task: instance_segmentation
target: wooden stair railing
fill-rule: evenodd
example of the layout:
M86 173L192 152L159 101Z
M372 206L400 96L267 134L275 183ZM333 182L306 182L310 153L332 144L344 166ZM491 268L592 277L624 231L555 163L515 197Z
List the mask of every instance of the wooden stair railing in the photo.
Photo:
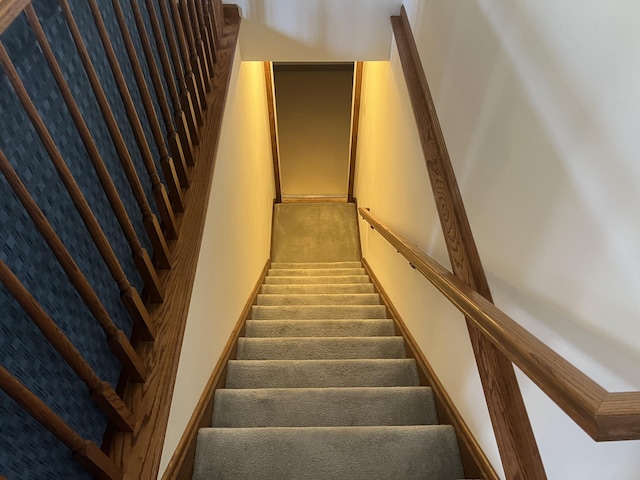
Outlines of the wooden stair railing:
M454 275L470 288L491 302L492 296L473 237L432 99L406 12L403 5L400 15L391 17L391 23L415 119L436 206ZM512 364L503 352L486 338L468 316L466 320L470 339L506 477L541 480L547 478Z
M222 6L221 0L145 0L146 9L140 9L139 0L111 1L110 8L94 0L72 6L68 0L60 0L63 31L51 34L48 15L61 15L49 5L41 4L50 13L39 17L39 6L27 0L0 0L0 68L8 81L10 102L0 103L21 110L13 115L32 128L57 176L50 178L72 201L55 217L55 195L47 197L50 186L32 182L34 169L28 156L41 147L14 148L23 140L20 135L2 137L12 154L0 148L0 180L16 198L7 203L10 218L20 218L19 228L32 228L71 288L78 307L88 309L61 328L50 309L58 287L29 280L38 276L38 257L11 259L12 247L3 248L0 263L0 284L3 302L10 297L22 308L20 325L34 325L57 354L61 362L86 386L88 396L109 421L102 448L75 432L48 404L24 385L42 378L14 376L9 365L0 365L0 389L70 449L74 457L97 479L154 478L157 474L168 411L201 241L223 111L241 19L236 6ZM122 368L117 386L102 379L104 365L95 366L102 360L114 363L92 345L80 345L69 325L84 331L87 314L93 317L106 336L106 343ZM52 107L40 105L27 76L32 72L52 84L69 112L53 117L42 114ZM55 138L59 127L67 135L76 136L87 158L95 173L96 187L78 176L79 168L63 145L69 138ZM40 49L26 49L28 70L20 69L24 58L12 57L17 44L6 31L21 14L26 20L21 35L32 35ZM70 34L72 55L77 54L91 88L78 89L61 57L70 54L56 42ZM91 258L78 263L73 256L86 250L74 244L74 235L60 235L61 221L64 228L86 229ZM91 58L101 46L116 83L113 87ZM113 282L125 307L121 313L106 296ZM122 130L130 127L139 152L131 152ZM143 283L142 295L127 274L135 267ZM156 145L164 181L156 168L149 141ZM158 221L144 191L151 190L162 222ZM137 229L145 231L153 251L149 256ZM91 43L82 27L97 31L99 41ZM10 223L2 224L3 233L15 244ZM2 331L11 331L11 319L3 312ZM42 247L23 243L23 249L42 255ZM94 101L99 108L97 117L84 109ZM124 111L114 107L114 91L120 95ZM116 156L102 152L107 138ZM122 331L125 324L133 325L131 339ZM106 208L92 203L103 194ZM200 124L206 128L206 141L201 142ZM114 23L122 38L111 38ZM133 76L123 70L123 62L129 62ZM91 263L106 267L89 273ZM96 130L103 121L107 137ZM148 70L143 70L139 56L143 54ZM133 218L132 205L138 209L141 217ZM130 88L137 88L140 97L133 98ZM69 395L66 391L51 389L56 395ZM123 241L131 256L122 255ZM11 474L4 465L0 478ZM162 25L154 7L159 3ZM35 284L41 289L35 293L28 288ZM197 101L192 104L189 84ZM165 125L162 129L156 104ZM130 189L126 200L121 189ZM198 66L198 78L191 68ZM15 210L17 204L27 216ZM151 25L152 41L146 27ZM21 271L13 269L14 259ZM107 278L91 278L92 273Z
M359 213L375 230L393 246L446 297L502 352L517 366L595 441L640 440L640 392L609 392L546 345L514 320L405 238L377 219L366 208L360 208Z

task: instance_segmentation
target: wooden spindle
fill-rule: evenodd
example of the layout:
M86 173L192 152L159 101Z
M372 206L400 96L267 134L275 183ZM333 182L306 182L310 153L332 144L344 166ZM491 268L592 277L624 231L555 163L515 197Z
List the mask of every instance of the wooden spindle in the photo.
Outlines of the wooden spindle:
M158 68L153 50L149 39L143 17L137 0L130 0L131 5L139 36L142 44L143 50L152 80L152 83L164 122L169 144L180 183L183 188L189 188L190 182L186 160L186 156L180 138L177 133L173 123L170 109Z
M122 480L124 477L123 473L116 465L97 445L83 438L79 435L36 395L27 388L8 371L0 365L0 388L24 410L71 450L75 459L97 479Z
M118 156L143 218L143 224L154 249L154 255L162 268L171 268L171 255L161 228L155 215L149 205L143 187L132 159L99 78L66 0L61 0L62 9L82 62L104 118ZM162 216L162 220L165 225L170 225L172 221L175 222L164 187L159 180L159 176L151 176L154 199Z
M195 0L201 35L205 51L206 60L208 65L209 77L213 79L215 72L215 64L217 59L217 55L215 49L215 43L213 37L213 30L211 29L211 25L209 21L208 9L203 4L204 0Z
M169 3L178 45L181 55L184 72L185 80L193 102L195 116L198 124L202 126L204 122L202 113L204 109L202 103L206 103L206 99L200 95L200 91L197 85L197 81L192 68L189 51L187 44L177 3L173 0L159 0L161 7L168 1Z
M202 36L201 28L203 28L202 19L200 15L198 15L196 4L199 4L199 0L186 1L182 1L189 6L188 11L190 19L190 24L195 43L195 50L201 67L201 71L206 92L212 92L210 65Z
M188 46L192 70L196 78L196 81L201 100L201 108L206 111L207 107L206 95L205 90L209 91L206 86L207 77L205 81L205 76L202 63L198 53L194 32L190 9L188 3L183 0L179 2L180 15Z
M163 290L158 276L146 250L141 245L129 216L102 158L92 135L67 83L57 60L43 30L33 6L29 4L25 9L25 13L70 113L93 165L103 189L126 238L131 250L134 263L143 280L147 291L154 302L163 302Z
M166 37L169 48L180 93L179 99L186 122L187 122L191 140L194 145L200 145L199 128L197 122L196 109L192 100L190 92L185 79L177 42L167 7L163 0L159 0L160 11ZM155 8L153 4L153 0L145 0L150 16L155 39L159 50L164 47L158 19L155 13ZM165 53L161 58L164 72L168 83L174 79L167 61L166 48ZM178 111L175 94L177 93L177 88L170 89L171 94L174 104L174 112ZM193 157L191 165L194 164Z
M151 340L155 337L155 328L147 310L136 289L129 282L108 240L56 145L54 140L32 101L21 80L2 42L0 42L0 63L15 91L18 98L44 146L57 172L72 200L97 248L120 291L121 298L136 326L146 339Z
M219 45L222 44L224 36L224 29L225 21L222 0L209 0L209 2L214 19L214 23L216 27L217 40Z
M26 312L44 336L88 388L92 399L113 423L120 430L132 432L137 421L131 411L108 383L100 379L72 343L4 262L0 258L0 280Z
M122 365L126 373L136 382L143 382L146 377L146 368L141 360L122 331L117 328L101 301L51 225L46 218L9 162L4 154L0 149L0 170L20 202L65 272L74 287L105 333L109 347Z
M213 63L217 63L218 59L218 55L217 51L219 43L217 38L213 15L210 3L206 0L199 0L203 11L206 27L207 28L210 42L210 47ZM215 74L215 69L213 69L212 74Z
M139 146L146 162L155 169L152 153L137 112L118 59L110 39L109 34L101 14L96 0L89 0L89 5L110 66L116 80L117 85ZM150 123L153 136L161 156L161 165L164 173L170 201L174 211L179 212L184 212L184 201L173 163L169 157L154 109L149 92L136 55L134 60L130 61L141 96L144 108ZM133 46L132 42L127 42L125 38L125 48L131 59L131 50L127 45ZM132 52L135 56L135 47ZM151 120L155 117L155 122Z

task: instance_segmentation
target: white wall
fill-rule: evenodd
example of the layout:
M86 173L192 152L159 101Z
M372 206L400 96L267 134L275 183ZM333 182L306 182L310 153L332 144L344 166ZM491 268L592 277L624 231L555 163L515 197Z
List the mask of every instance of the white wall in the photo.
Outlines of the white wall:
M263 64L259 62L240 62L240 53L236 51L229 93L225 109L202 245L188 317L160 468L161 478L228 338L270 253L271 218L274 195L273 172Z
M235 3L240 6L243 19L241 26L241 39L240 43L243 60L263 60L287 62L329 62L363 60L387 60L389 55L391 32L389 16L398 13L402 0L229 0L229 3Z
M640 390L640 294L640 218L636 211L640 201L640 145L637 139L640 122L640 66L638 62L640 3L630 0L612 2L477 0L409 0L405 2L477 243L497 305L609 390ZM359 202L443 263L448 264L396 50L392 46L391 63L365 64L363 95L364 111L360 132L355 194ZM495 466L499 466L495 441L489 436L487 409L477 400L481 392L462 318L449 306L418 275L375 233L361 224L363 250ZM635 479L640 471L640 441L596 444L521 374L519 379L549 479Z

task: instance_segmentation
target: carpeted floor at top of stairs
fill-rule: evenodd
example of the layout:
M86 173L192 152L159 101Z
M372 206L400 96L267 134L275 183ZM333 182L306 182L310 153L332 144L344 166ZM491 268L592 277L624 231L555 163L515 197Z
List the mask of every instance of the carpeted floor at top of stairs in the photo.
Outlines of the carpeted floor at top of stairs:
M462 478L463 473L454 430L450 425L438 425L432 389L420 385L415 359L407 359L404 338L395 335L395 327L359 260L357 227L354 206L347 204L276 204L273 255L277 260L272 264L245 327L245 336L238 339L237 358L227 364L226 387L215 392L212 428L202 428L198 435L193 480L231 479L236 480L414 479L451 480Z

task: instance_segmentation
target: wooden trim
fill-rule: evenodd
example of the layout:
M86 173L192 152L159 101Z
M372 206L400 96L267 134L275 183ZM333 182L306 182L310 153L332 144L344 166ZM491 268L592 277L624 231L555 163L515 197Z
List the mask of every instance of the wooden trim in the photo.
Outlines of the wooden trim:
M403 5L400 16L391 17L391 22L412 106L445 242L454 274L472 289L491 301L491 294L470 227L425 75L406 12ZM545 479L546 475L512 364L504 354L475 328L472 321L466 318L469 334L503 466L507 478L526 478Z
M193 471L193 463L198 429L211 426L211 414L207 415L207 412L212 412L215 392L218 388L223 388L226 380L226 370L228 361L236 358L236 346L238 337L244 336L245 321L250 317L252 306L256 304L256 299L269 268L271 262L268 258L247 300L221 354L203 391L184 432L161 480L191 479Z
M275 99L275 87L273 79L272 62L265 61L264 64L264 71L266 88L268 111L270 130L273 167L274 171L275 195L276 204L282 202L280 171L280 164L277 127L277 119Z
M360 208L359 213L368 222L467 317L471 320L479 331L516 365L595 441L640 440L640 392L609 392L558 354L477 292L472 289L441 265L406 239L372 216L367 210Z
M0 34L2 34L21 13L25 7L31 3L31 0L0 0Z
M120 480L124 478L122 470L93 443L81 437L36 395L27 388L8 371L0 365L0 388L17 403L31 416L68 447L73 453L74 458L95 477L101 479Z
M347 203L348 199L344 196L338 196L334 197L330 196L282 196L282 203Z
M131 479L157 478L159 468L184 332L194 280L194 274L201 248L207 204L211 189L222 119L238 37L240 18L236 9L236 16L229 18L228 33L220 50L220 57L216 66L215 79L207 121L203 134L202 146L198 152L193 174L194 181L184 197L189 207L184 214L180 238L175 243L173 251L175 262L173 270L162 272L165 289L165 303L158 305L150 305L150 309L158 327L156 341L139 343L139 350L146 360L150 375L144 386L128 383L124 389L123 398L142 420L139 429L132 433L114 432L105 444L112 457Z
M427 380L426 384L432 388L435 397L439 420L441 424L451 424L456 432L464 470L465 478L492 480L498 480L499 478L493 467L443 385L402 318L376 276L366 258L362 258L363 265L383 303L387 308L388 313L395 323L397 333L405 338L408 356L416 360L421 376Z
M354 188L355 172L357 153L357 144L359 127L360 111L362 85L363 69L363 61L355 62L354 81L353 106L352 113L351 135L350 152L349 176L348 185L348 202L354 202Z
M354 62L278 62L274 62L274 72L294 72L323 71L354 71Z

